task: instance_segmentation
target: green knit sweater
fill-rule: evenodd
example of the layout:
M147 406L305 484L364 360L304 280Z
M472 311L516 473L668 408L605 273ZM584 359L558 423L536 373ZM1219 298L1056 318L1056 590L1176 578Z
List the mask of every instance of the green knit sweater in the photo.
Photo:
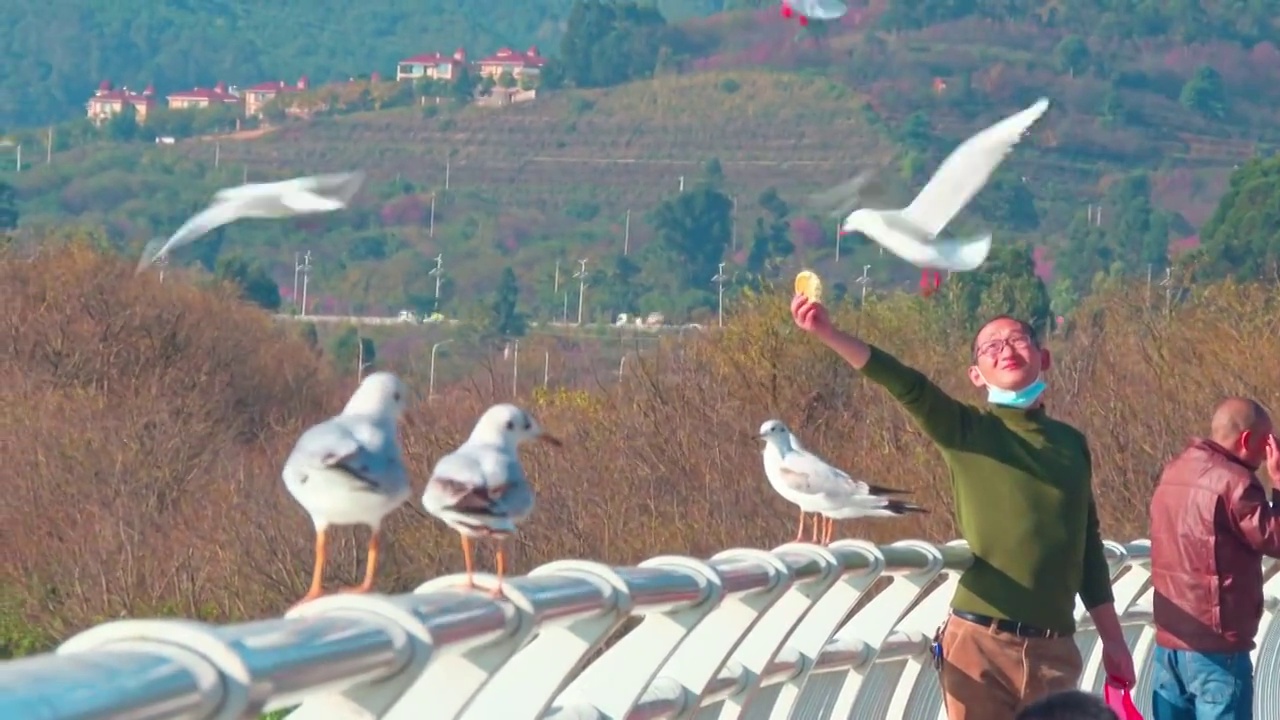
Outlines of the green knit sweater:
M974 553L974 563L962 576L951 606L956 609L1015 621L1064 633L1074 632L1075 595L1079 594L1088 610L1113 601L1109 568L1105 556L1091 484L1091 457L1085 436L1074 427L1048 417L1043 408L1024 410L995 406L980 409L953 399L922 374L874 346L862 374L887 389L940 449L950 470L959 527Z

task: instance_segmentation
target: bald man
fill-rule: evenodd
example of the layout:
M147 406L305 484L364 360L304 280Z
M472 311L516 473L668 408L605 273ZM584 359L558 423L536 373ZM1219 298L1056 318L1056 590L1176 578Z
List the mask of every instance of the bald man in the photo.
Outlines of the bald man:
M1153 680L1153 720L1251 720L1253 716L1253 668L1250 655L1263 611L1262 556L1280 557L1280 507L1270 504L1256 472L1265 465L1272 482L1280 480L1280 449L1269 412L1255 400L1233 397L1220 402L1212 418L1209 439L1197 438L1164 468L1149 509L1157 651Z

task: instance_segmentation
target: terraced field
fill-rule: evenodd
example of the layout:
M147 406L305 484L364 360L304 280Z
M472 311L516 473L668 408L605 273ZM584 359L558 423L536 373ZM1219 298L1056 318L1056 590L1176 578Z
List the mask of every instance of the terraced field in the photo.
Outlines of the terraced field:
M525 208L547 212L562 210L570 201L597 203L603 211L646 210L679 189L681 175L691 184L712 157L720 161L729 186L747 208L766 186L813 188L850 176L858 163L885 150L885 139L861 119L862 98L827 80L758 73L728 73L675 78L605 91L555 95L523 105L500 108L473 107L428 118L418 109L368 113L287 127L260 140L221 144L222 162L246 164L252 170L283 167L300 170L359 165L382 177L399 177L441 189L445 185L446 163L450 190L480 189L501 202L518 200ZM208 153L199 143L188 143L187 153Z

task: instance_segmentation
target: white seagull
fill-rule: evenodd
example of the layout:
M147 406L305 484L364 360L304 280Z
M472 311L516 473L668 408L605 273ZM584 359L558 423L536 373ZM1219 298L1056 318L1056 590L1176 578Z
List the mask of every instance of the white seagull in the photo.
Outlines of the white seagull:
M256 183L218 190L211 205L188 220L153 254L146 248L138 268L139 272L178 247L188 244L218 227L246 218L285 218L299 215L330 212L344 209L363 183L364 173L354 172L304 177L269 183Z
M514 534L518 524L529 516L534 506L534 495L519 460L518 445L529 440L538 440L559 447L561 442L545 432L527 412L512 404L499 404L488 409L480 418L468 439L456 450L438 461L427 483L422 500L425 509L461 535L468 587L474 587L472 539L490 539L498 542L496 556L498 585L491 593L496 597L501 596L505 559L502 541Z
M807 25L809 20L829 21L841 18L848 12L848 6L840 0L783 0L781 7L781 16L788 19L796 18L801 26Z
M371 528L365 577L362 584L349 590L362 593L372 591L378 563L381 525L384 518L408 499L411 492L397 437L397 424L406 399L405 387L394 374L379 371L365 377L340 414L308 429L299 439L284 465L282 477L289 492L310 515L317 529L315 564L310 588L302 602L321 596L324 567L327 557L327 529L333 525L365 525Z
M990 233L970 238L938 240L939 234L984 186L994 171L1028 130L1049 108L1049 99L1043 97L1033 105L992 125L961 143L944 161L919 194L906 208L895 210L858 209L847 216L841 225L841 232L861 232L907 262L922 268L955 272L971 271L981 266L989 253L992 238Z
M763 457L766 475L772 487L783 497L800 508L800 525L795 541L803 541L805 513L821 514L827 518L820 537L823 544L830 543L834 529L834 519L869 517L899 517L911 512L926 513L924 509L911 503L888 497L910 492L874 485L853 479L846 473L830 465L802 447L786 425L777 420L768 420L760 427L759 435L765 442ZM819 542L819 517L812 518L811 541Z

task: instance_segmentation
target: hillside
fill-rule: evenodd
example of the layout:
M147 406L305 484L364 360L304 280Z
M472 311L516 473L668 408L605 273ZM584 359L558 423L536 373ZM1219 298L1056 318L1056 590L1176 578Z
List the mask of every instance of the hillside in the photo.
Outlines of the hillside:
M657 78L597 89L542 88L533 102L503 107L461 106L420 93L380 111L378 98L409 89L363 81L333 86L333 97L353 97L308 120L289 120L266 130L162 145L93 143L55 154L51 166L33 164L16 179L27 226L75 221L102 228L106 240L132 254L150 237L167 234L219 186L314 172L362 167L372 178L352 212L294 223L237 225L178 258L212 267L222 249L251 256L288 289L296 251L312 250L321 308L380 312L435 306L434 257L442 252L449 260L441 297L473 304L494 290L503 266L518 269L522 307L537 317L558 316L578 293L563 286L581 258L590 258L594 287L637 273L651 281L674 267L652 256L652 213L687 184L708 180L736 204L724 258L734 273L744 269L750 245L776 221L761 193L775 187L785 207L783 233L796 248L782 266L810 265L850 283L868 262L877 287L892 287L911 278L904 265L869 254L854 238L844 241L838 269L831 220L802 204L807 195L871 165L883 166L888 202L904 202L958 140L1044 94L1055 104L958 224L996 226L1005 240L1031 243L1047 279L1054 249L1105 204L1109 247L1072 266L1077 297L1097 271L1139 273L1166 264L1164 246L1189 247L1216 205L1233 168L1280 145L1272 118L1280 100L1280 53L1261 26L1248 37L1220 23L1217 9L1191 43L1152 34L1127 15L1106 14L1105 32L1073 34L1086 21L1076 14L1051 23L1029 8L1016 9L1018 20L992 19L985 9L957 19L905 17L899 4L870 3L839 22L797 33L770 9L718 15L679 26L680 46L694 53L655 67ZM648 287L585 309L589 316L632 310L714 308L714 287ZM1140 257L1117 244L1138 243L1112 218L1137 197L1161 215ZM1191 21L1173 17L1165 24L1185 36ZM1139 184L1116 183L1134 173L1146 174Z
M187 0L157 4L133 0L7 0L0 30L0 129L62 120L83 113L83 103L103 79L140 89L152 82L163 92L214 85L218 81L245 85L306 75L318 83L391 70L400 59L417 54L465 47L473 53L489 53L504 45L523 48L532 44L555 45L571 0L377 0L355 4L330 0L278 0L268 3L239 0Z

